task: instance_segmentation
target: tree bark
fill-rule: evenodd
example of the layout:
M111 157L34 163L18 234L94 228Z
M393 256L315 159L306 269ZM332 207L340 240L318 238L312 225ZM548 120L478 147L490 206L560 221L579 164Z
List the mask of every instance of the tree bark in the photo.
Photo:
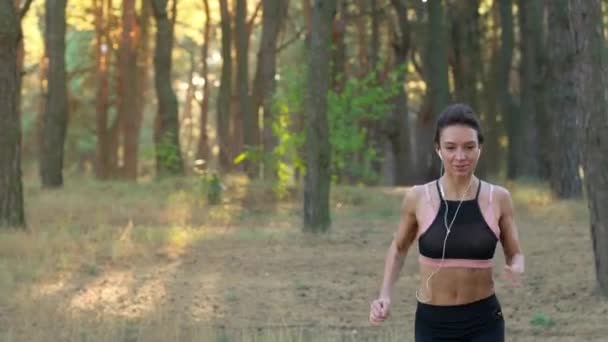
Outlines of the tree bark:
M230 124L232 81L232 68L231 45L232 40L231 17L228 7L227 0L220 0L222 43L221 53L222 57L221 81L217 102L217 131L219 146L219 165L221 170L226 171L230 171L232 164L230 146L231 146L230 135Z
M608 85L606 78L607 61L605 56L601 4L601 0L569 0L570 17L572 28L570 34L563 39L573 39L576 48L575 59L576 90L577 100L580 107L578 119L578 138L581 149L584 172L584 182L590 215L590 224L595 260L595 269L600 291L604 296L608 296L608 230L608 211L604 208L608 200L608 138L605 134L608 130L608 108L605 96L605 90Z
M406 81L406 69L410 48L410 25L407 16L407 8L404 0L391 0L391 3L397 16L398 24L398 33L394 37L394 41L392 45L395 61L395 70L399 70L398 79L400 85L403 85L403 89L393 100L394 105L392 121L394 124L391 128L389 137L395 162L394 177L393 176L395 185L407 185L411 180L411 159L409 137L409 116Z
M103 180L110 178L109 142L108 121L109 97L109 88L110 46L107 27L107 14L104 16L104 6L107 0L94 0L96 44L96 82L97 86L95 99L97 143L96 152L96 177Z
M40 154L40 174L43 187L50 188L62 187L63 183L64 150L68 120L67 89L65 54L66 10L67 0L45 0L45 50L48 60L48 90L46 94L46 100L45 113L43 118L42 143Z
M21 128L18 104L20 88L18 70L18 48L21 37L20 19L12 1L1 1L0 6L0 130L4 133L0 134L0 227L25 227L26 223L24 212L23 192L21 166Z
M506 128L509 139L509 143L507 153L507 177L512 180L518 176L518 154L521 149L521 145L523 141L520 128L522 114L515 108L515 104L510 86L514 44L513 11L513 5L511 0L500 0L498 4L499 8L501 36L500 34L500 52L498 55L498 66L494 86L498 94L499 110L503 120L506 124ZM489 132L494 136L498 136L498 132ZM491 153L494 151L487 151Z
M346 22L347 8L345 0L341 0L337 6L338 7L337 14L333 23L332 36L333 47L332 52L332 61L333 65L332 72L332 89L337 92L341 92L343 89L346 76L346 43L345 39L347 23Z
M576 122L577 117L581 115L580 108L576 98L575 50L574 40L570 39L565 39L570 33L572 29L569 19L568 0L556 0L547 2L548 8L548 39L550 67L549 72L548 109L553 117L553 125L549 155L552 156L551 161L550 185L553 192L559 198L574 198L582 196L582 185L579 173L579 166L580 160L576 134L572 134L577 131Z
M210 38L211 26L211 18L208 0L203 1L205 15L204 38L203 44L201 48L201 56L202 68L201 72L203 80L202 98L200 101L200 128L199 139L197 151L197 159L204 161L202 168L208 168L210 156L209 145L209 139L207 130L210 90L209 92L208 64L207 62Z
M157 26L154 64L155 76L155 86L158 99L158 107L157 126L155 131L156 163L157 172L159 176L183 174L184 169L179 141L178 102L171 85L172 52L174 27L172 20L175 20L175 0L173 0L173 16L171 21L166 10L167 0L152 0L152 7Z
M510 141L517 141L521 134L521 143L516 143L517 149L517 167L516 176L521 176L537 178L543 173L542 157L544 153L543 148L546 138L544 127L547 123L544 117L544 93L542 89L542 71L540 67L541 53L542 46L538 46L542 40L542 18L542 2L519 0L519 15L521 38L521 53L520 76L521 81L520 92L520 109L521 117L518 123L514 123L513 131L520 130L518 135L511 137Z
M309 60L308 78L309 86L307 87L305 101L307 147L305 184L304 195L304 229L312 231L324 231L328 229L331 223L329 207L330 181L331 149L329 141L329 131L327 113L327 95L330 84L331 34L333 18L336 11L336 0L315 0L313 7L310 55Z
M254 119L252 108L251 98L249 92L249 63L248 59L249 51L249 32L247 22L247 0L237 0L236 9L236 45L237 67L237 75L240 118L241 118L243 137L243 149L246 150L255 147L254 134L254 130L258 130L258 126ZM244 169L246 173L250 178L254 178L257 173L257 169L252 161L246 160L244 163Z
M427 86L427 92L425 102L418 115L417 122L417 132L418 136L417 143L417 171L416 182L424 182L439 177L440 165L435 153L433 140L435 123L438 116L447 106L450 98L449 90L447 49L445 44L447 31L445 26L444 9L441 1L428 1L426 5L428 14L428 27L427 46L424 69Z
M479 4L479 0L471 0L465 1L451 0L449 4L451 14L452 56L450 57L454 79L455 101L467 103L476 110L478 110L478 101L477 90L478 76L481 64L479 37L480 37L479 18L478 10Z
M262 108L263 122L262 129L261 142L263 150L263 155L269 157L276 146L277 140L272 129L272 123L274 119L272 104L273 97L275 92L276 84L275 78L277 61L277 44L282 25L287 15L288 3L283 0L263 0L262 28L261 39L258 55L257 63L252 92L254 121L259 123L260 108ZM263 170L264 179L271 180L275 178L275 171L271 158L265 158ZM256 144L260 143L258 130L257 129L254 137Z
M141 114L138 109L138 95L140 91L137 79L138 73L137 63L138 55L138 46L140 42L141 29L136 20L135 0L124 0L122 3L122 29L119 56L119 99L118 114L120 118L123 141L123 162L122 175L125 179L136 180L137 176L139 124L141 119L139 117Z

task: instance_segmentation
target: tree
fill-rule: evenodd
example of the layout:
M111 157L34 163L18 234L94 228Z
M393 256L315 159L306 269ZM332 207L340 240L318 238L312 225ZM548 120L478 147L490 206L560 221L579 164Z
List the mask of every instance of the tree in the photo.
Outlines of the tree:
M557 0L548 2L548 45L552 48L548 50L549 58L549 88L548 109L553 117L552 132L552 141L550 145L554 150L550 152L551 160L550 185L553 192L560 198L580 197L582 190L581 180L579 174L579 165L580 161L576 133L576 119L580 114L580 107L577 103L575 84L576 76L574 63L575 47L573 39L563 39L570 34L571 28L569 17L567 0Z
M154 64L155 76L155 86L158 99L158 114L156 122L155 138L156 152L156 164L157 172L160 176L182 174L184 169L179 141L178 102L171 85L172 54L173 44L174 22L176 15L176 0L172 0L172 17L170 21L167 11L167 0L152 0L152 7L157 26Z
M394 99L393 115L389 129L389 139L395 160L394 179L396 185L406 185L410 180L411 171L410 158L409 127L408 115L409 115L407 92L405 90L399 92ZM408 62L408 58L410 50L410 25L407 16L407 8L402 0L390 0L396 14L398 26L394 30L392 47L395 60L395 69L404 69L398 71L399 84L405 84L406 80L405 68Z
M231 16L228 7L227 0L220 0L221 23L222 41L221 45L222 65L220 87L217 102L217 133L219 144L219 168L226 171L231 169L232 164L230 146L230 123L232 83L232 68L231 45L232 39Z
M276 85L275 79L277 59L277 47L278 37L281 30L282 24L287 14L288 2L284 0L262 0L263 11L262 18L262 30L259 48L255 75L253 85L252 94L254 122L259 122L259 112L262 107L263 119L262 137L261 141L263 150L265 156L270 156L275 147L277 142L272 129L273 113L272 106ZM274 179L274 168L270 158L265 158L264 173L263 173L265 179ZM256 132L254 139L256 143L260 142L258 137L259 133Z
M45 50L48 61L48 83L45 110L43 121L42 136L40 155L40 174L43 186L51 188L63 186L63 180L64 148L68 121L67 90L65 54L66 12L67 0L46 0L45 5Z
M436 178L439 173L439 164L434 153L431 153L433 149L433 131L436 119L442 110L447 106L450 99L448 76L448 62L446 42L446 28L442 1L427 1L426 5L428 16L428 31L424 70L427 87L425 102L418 115L417 121L417 161L416 165L418 174L416 182L421 182Z
M511 79L511 74L514 46L513 4L511 0L499 0L499 8L501 35L501 41L496 80L494 87L498 90L499 104L499 109L503 119L506 123L506 127L509 138L509 145L507 153L507 178L514 179L518 174L518 154L522 149L520 146L523 142L520 136L521 132L520 128L522 115L515 108L514 100L510 89Z
M455 100L459 102L464 102L468 104L473 108L478 109L477 86L481 64L480 45L479 10L480 0L473 0L463 1L453 0L448 3L451 15L451 33L452 37L451 41L452 45L450 62L451 62L454 79Z
M249 42L249 31L247 23L247 0L237 0L235 17L236 21L236 43L237 69L239 109L245 149L253 148L255 144L253 131L258 129L257 123L253 118L251 99L249 92L249 70L248 66ZM250 161L245 160L245 170L249 177L253 178L257 174L256 169Z
M138 154L138 142L141 111L138 105L139 84L137 79L139 72L137 64L141 30L136 19L135 0L124 0L122 3L122 28L119 52L119 67L118 84L119 94L118 114L121 125L121 129L123 140L124 161L123 165L122 176L127 179L136 180L137 176Z
M521 141L517 145L517 167L516 176L525 176L546 179L548 172L548 166L546 162L548 154L546 150L550 144L549 140L550 124L546 117L545 68L543 21L543 3L539 1L533 1L519 0L519 14L521 38L521 62L520 67L521 89L520 95L521 101L519 122L514 125L512 132L517 130L516 134L521 134ZM516 136L510 136L510 142L520 139Z
M94 0L95 33L96 37L95 46L96 76L95 74L96 91L95 100L96 122L96 130L97 138L95 171L96 177L103 180L108 179L112 173L111 143L110 131L108 128L108 113L110 105L109 96L109 73L111 58L110 48L111 44L108 30L109 17L111 10L111 0Z
M331 221L329 207L331 151L329 141L329 131L327 113L327 95L330 84L331 36L333 19L336 9L336 0L315 0L313 7L311 36L310 37L310 50L308 58L308 84L305 97L306 129L306 170L304 196L304 230L319 231L324 231L328 229Z
M203 165L208 165L210 156L209 145L209 139L207 131L207 127L209 106L209 101L210 91L208 73L208 65L207 61L209 48L211 27L211 18L208 0L203 1L205 16L205 21L203 35L203 42L201 48L201 73L203 80L202 98L200 101L200 135L197 150L197 159L203 160L205 164Z
M0 137L0 226L22 227L26 225L24 211L21 166L21 128L18 104L20 88L18 64L17 60L18 48L21 37L20 17L12 1L1 1L0 6L0 129L2 133Z
M590 224L595 260L595 269L600 291L603 295L608 296L608 232L608 211L604 209L608 200L608 138L606 134L608 119L606 115L608 108L605 96L605 90L608 85L606 74L607 63L604 48L601 0L569 0L569 13L571 28L570 34L562 38L574 40L575 52L576 97L580 109L578 113L578 139L582 154L582 161L584 172L584 182L590 215Z

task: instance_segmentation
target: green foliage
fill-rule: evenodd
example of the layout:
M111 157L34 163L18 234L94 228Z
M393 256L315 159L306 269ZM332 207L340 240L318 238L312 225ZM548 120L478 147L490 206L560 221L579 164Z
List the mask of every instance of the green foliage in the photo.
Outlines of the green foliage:
M256 146L249 146L245 148L243 152L242 152L234 158L233 163L237 165L245 161L250 161L254 163L259 163L262 159L263 161L263 152L261 148Z
M305 168L305 162L302 148L304 145L306 136L304 126L305 117L303 112L304 108L304 95L301 90L305 88L304 68L287 68L282 75L285 81L281 82L282 86L277 89L273 104L273 112L272 129L273 133L277 139L277 145L271 156L266 156L275 171L276 176L276 180L273 186L275 192L280 198L286 195L289 183L294 177L296 171L303 173Z
M547 328L551 327L555 325L555 321L549 316L543 313L536 313L532 318L530 321L530 325L537 326Z
M347 79L341 92L330 90L328 94L328 117L330 133L330 143L332 150L332 163L331 167L332 179L337 183L348 181L371 183L377 180L379 176L372 166L379 160L379 151L370 144L370 127L380 127L392 111L391 98L395 96L402 86L398 81L398 74L405 70L398 70L388 75L381 83L374 72L360 79L354 78ZM279 192L283 191L296 170L305 171L305 161L303 147L306 141L304 103L305 93L301 90L306 88L306 67L296 66L288 68L283 72L274 101L273 131L278 140L278 145L271 157L278 177L275 187Z
M208 204L212 205L216 205L220 203L223 187L221 179L217 173L213 172L208 173L203 173L200 179L200 191L207 196Z
M173 133L167 132L159 139L161 140L157 143L156 150L157 161L160 165L160 169L163 170L174 171L179 170L179 163L181 163L179 146L173 143Z
M328 95L328 116L330 128L330 141L332 149L332 174L338 182L348 179L353 180L359 180L367 183L376 181L378 177L373 168L373 163L379 160L379 151L369 143L370 137L370 129L377 127L389 116L392 109L390 99L395 96L400 89L399 85L394 74L383 83L379 82L375 73L371 73L361 79L353 78L347 79L342 92L330 91Z

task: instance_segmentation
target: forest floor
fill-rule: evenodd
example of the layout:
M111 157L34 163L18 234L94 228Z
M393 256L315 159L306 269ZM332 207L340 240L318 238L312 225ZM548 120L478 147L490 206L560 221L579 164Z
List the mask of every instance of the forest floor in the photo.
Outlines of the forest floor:
M196 178L189 178L131 184L120 182L104 183L73 177L62 190L44 191L35 181L24 184L29 231L25 232L0 232L0 341L407 341L412 340L417 268L415 247L411 250L396 288L391 319L378 328L368 325L369 303L378 292L383 270L384 256L396 227L404 188L333 187L332 192L332 227L328 233L317 235L301 232L301 202L298 194L277 202L268 187L236 177L228 179L221 205L207 205ZM496 287L507 323L507 341L605 341L608 334L608 300L597 295L587 210L583 201L555 201L541 185L516 183L507 185L513 194L521 240L527 259L527 270L523 288L512 288L501 280L502 251L497 248Z

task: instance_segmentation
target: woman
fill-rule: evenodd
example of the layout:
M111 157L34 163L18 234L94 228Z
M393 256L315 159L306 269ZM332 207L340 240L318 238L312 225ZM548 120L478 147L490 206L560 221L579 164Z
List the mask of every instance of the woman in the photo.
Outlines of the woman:
M520 285L520 276L524 270L524 258L521 250L516 226L513 219L513 207L510 194L506 189L480 180L474 174L481 152L483 138L478 121L469 105L455 104L445 109L438 119L434 141L436 150L445 172L438 180L411 188L404 197L399 226L386 257L383 284L378 298L371 303L370 322L377 325L389 316L392 292L407 253L414 241L418 242L421 279L416 295L418 301L415 318L415 341L420 342L449 340L478 342L483 341L504 342L505 326L500 304L495 295L492 274L492 261L497 243L502 243L506 261L505 272L515 285Z

